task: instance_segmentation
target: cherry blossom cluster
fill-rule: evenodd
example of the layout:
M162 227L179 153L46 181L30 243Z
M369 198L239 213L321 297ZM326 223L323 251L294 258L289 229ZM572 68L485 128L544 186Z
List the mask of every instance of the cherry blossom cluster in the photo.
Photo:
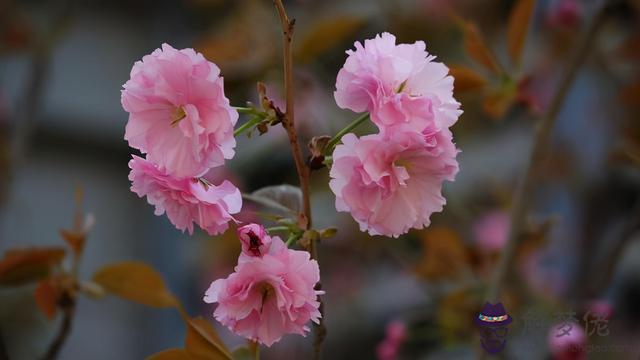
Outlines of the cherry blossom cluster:
M121 99L122 107L130 114L124 137L131 146L146 155L146 159L134 155L129 163L130 171L131 190L141 197L146 196L148 203L154 206L156 216L165 213L173 225L180 230L188 230L192 235L194 222L212 236L226 231L233 214L240 212L243 203L240 192L230 181L225 181L217 186L200 177L212 168L223 165L226 159L231 159L234 155L235 139L233 133L238 114L224 94L223 79L217 66L192 49L177 50L165 43L161 47L134 64L129 79L123 87Z
M204 301L208 303L219 303L213 315L218 321L235 333L248 339L269 346L278 341L286 334L295 334L306 335L310 329L306 325L310 320L319 324L320 316L318 296L324 292L313 289L320 279L318 263L311 259L308 252L290 249L278 236L270 237L261 225L249 224L238 229L238 237L242 244L242 252L239 256L235 271L225 279L219 279L213 282L205 294Z
M336 207L338 211L350 212L362 230L374 235L398 236L407 232L412 228L420 229L429 225L431 214L442 210L446 201L442 194L442 185L445 180L453 181L458 170L457 152L450 129L462 112L459 104L453 97L453 77L448 75L448 68L426 52L426 44L421 41L410 44L397 44L394 35L384 33L371 39L355 43L355 50L347 50L348 58L338 74L334 96L339 107L357 112L369 112L371 120L380 129L377 134L358 137L353 134L346 134L333 153L330 186L336 197Z

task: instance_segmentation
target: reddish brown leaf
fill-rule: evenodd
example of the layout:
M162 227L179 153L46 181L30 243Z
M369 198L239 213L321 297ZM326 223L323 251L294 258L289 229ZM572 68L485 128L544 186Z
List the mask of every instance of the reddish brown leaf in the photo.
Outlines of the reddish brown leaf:
M60 230L60 235L70 247L76 255L81 253L84 247L86 240L86 233L74 231L63 229Z
M481 33L475 24L468 22L461 23L464 38L463 41L463 45L466 52L469 56L479 64L496 73L500 73L500 67L495 57L485 41Z
M485 77L481 74L470 68L460 65L451 65L449 68L451 74L454 78L454 91L461 92L480 89L485 85L487 81Z
M460 274L460 270L469 265L470 259L469 253L461 238L454 230L444 227L434 227L425 231L422 236L423 250L423 257L417 268L417 272L426 279L433 280L452 279L456 277Z
M362 17L349 15L338 15L318 22L307 32L303 35L298 43L296 54L302 62L306 62L314 59L352 37L365 23L366 19Z
M126 261L105 266L94 274L93 280L104 288L108 292L112 294L134 302L149 306L162 308L165 307L173 307L177 305L177 301L173 295L167 288L161 276L153 268L143 263L131 261Z
M168 349L157 353L150 356L145 359L147 360L188 360L192 359L184 349L172 348L174 349Z
M634 105L636 106L640 105L640 81L632 83L623 87L620 93L620 98L626 103L630 105Z
M507 35L508 39L508 51L513 63L517 65L520 61L530 22L535 6L536 0L518 0L510 14L508 25L508 31Z
M46 278L50 273L52 268L63 260L65 253L64 248L58 247L47 247L45 248L32 248L8 250L0 263L0 285L7 285L16 286Z
M219 359L228 360L232 359L231 353L224 344L215 330L208 321L201 317L197 317L190 319L189 318L187 334L185 341L185 348L188 355L196 359L210 359L215 360Z
M40 281L36 287L34 294L37 306L48 319L51 320L54 318L58 308L58 303L60 296L60 291L53 280L54 279L47 279Z

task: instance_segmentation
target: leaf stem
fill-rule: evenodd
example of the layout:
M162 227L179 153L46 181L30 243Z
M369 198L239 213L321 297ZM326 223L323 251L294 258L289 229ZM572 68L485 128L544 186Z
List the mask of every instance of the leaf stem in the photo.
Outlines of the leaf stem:
M342 137L353 130L357 127L364 122L369 119L370 116L369 113L364 113L349 124L335 135L333 137L328 143L326 147L326 152L328 153L332 152L336 145L341 141Z
M246 131L247 130L258 124L262 119L261 117L257 116L255 116L250 119L241 125L236 129L234 131L234 136L236 136L240 135Z
M274 226L276 227L271 227L266 229L269 233L273 232L284 231L289 232L291 229L289 227L285 226Z

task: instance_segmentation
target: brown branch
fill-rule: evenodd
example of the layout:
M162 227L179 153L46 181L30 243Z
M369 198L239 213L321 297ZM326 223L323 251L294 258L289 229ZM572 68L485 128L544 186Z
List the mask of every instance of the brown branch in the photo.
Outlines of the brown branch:
M62 296L59 304L63 314L63 318L58 333L49 347L46 354L43 359L46 360L52 360L57 359L60 351L71 331L73 317L75 312L75 299L69 293L65 291Z
M4 339L1 332L0 333L0 360L9 360L9 357L7 349L5 344Z
M506 276L509 272L515 252L522 234L525 218L533 193L535 185L535 169L545 153L548 144L548 140L558 114L561 109L567 94L579 70L583 64L593 46L593 41L605 18L606 3L597 12L587 30L573 52L559 86L547 110L541 119L535 135L533 147L524 176L519 183L514 199L511 215L509 238L494 272L487 296L488 301L496 302Z
M288 136L298 176L303 197L303 206L302 221L304 229L311 229L312 220L309 185L310 169L305 163L298 140L297 132L295 128L294 103L293 67L292 48L292 42L295 20L290 20L287 15L282 0L274 0L274 4L277 10L281 23L283 34L284 87L285 89L286 111L284 115L283 124ZM321 351L322 343L326 335L326 328L324 325L324 307L321 299L320 301L320 311L322 315L320 319L320 323L315 326L314 355L314 359L319 359ZM317 247L316 239L310 242L308 250L312 258L318 260ZM316 286L316 291L322 288L320 281Z

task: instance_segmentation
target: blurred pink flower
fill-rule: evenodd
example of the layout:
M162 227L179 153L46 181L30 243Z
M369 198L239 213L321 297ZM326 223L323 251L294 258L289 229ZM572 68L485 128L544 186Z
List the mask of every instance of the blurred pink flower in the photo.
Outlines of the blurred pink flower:
M393 360L397 359L400 351L400 347L407 337L406 325L401 321L396 320L387 324L386 329L386 336L382 342L377 345L376 349L376 353L378 360Z
M247 256L252 257L260 257L269 251L272 240L262 225L253 223L240 227L237 231L239 239L242 245L242 253Z
M425 43L419 40L413 44L396 44L395 35L384 33L372 39L365 40L364 46L359 42L354 43L356 50L347 50L348 57L343 67L338 73L334 97L339 107L357 112L369 111L373 122L377 124L382 132L400 127L417 131L422 131L434 122L436 129L447 128L454 124L462 112L459 104L453 97L453 77L448 75L448 69L444 64L433 61L435 57L427 53Z
M441 211L446 201L441 192L444 180L454 180L458 167L456 156L458 151L452 141L452 135L448 129L427 133L409 132L395 132L389 136L382 134L369 135L358 138L352 134L345 135L342 139L343 144L336 147L333 156L333 163L330 173L330 187L336 196L336 210L349 212L359 224L362 231L367 231L372 235L383 235L397 237L412 228L420 229L430 224L431 213Z
M482 250L488 252L494 252L502 249L506 243L510 227L510 219L508 214L502 211L493 211L483 215L478 219L476 221L473 227L474 236L477 246Z
M157 166L149 161L134 155L129 164L130 170L129 179L132 183L131 190L141 197L146 196L148 203L155 206L155 215L161 215L166 212L168 218L176 228L183 231L187 229L192 235L194 222L211 235L220 234L228 228L228 222L235 219L230 215L238 213L241 209L242 201L240 192L230 181L223 181L219 186L201 183L198 179L190 178L177 178L159 170Z
M557 324L551 327L548 336L548 343L553 359L558 360L579 360L586 359L585 347L587 339L586 335L582 327L577 322L568 322L564 324Z
M310 329L306 325L310 320L318 323L320 317L318 295L324 293L313 289L320 278L317 262L311 259L308 252L288 249L282 240L277 236L272 238L272 242L267 253L260 257L252 257L242 253L234 272L225 279L216 280L211 284L204 297L206 303L219 303L213 315L218 321L235 333L248 339L270 346L281 339L282 335L294 333L305 336Z
M209 168L222 165L225 159L231 159L234 155L235 139L233 135L233 128L238 118L238 112L229 105L229 100L225 97L222 79L219 68L192 49L177 50L164 43L161 49L156 49L152 54L144 56L142 60L135 63L131 71L131 77L123 87L121 99L123 107L129 114L129 120L126 127L125 138L131 147L138 149L147 155L148 160L158 165L160 170L177 177L197 177L207 172Z
M582 15L582 9L579 0L559 0L550 6L547 16L547 21L550 27L565 28L570 28L576 26L579 22Z
M587 306L587 310L591 313L592 316L598 316L608 320L613 316L614 310L613 306L609 301L605 300L594 300L589 302Z

